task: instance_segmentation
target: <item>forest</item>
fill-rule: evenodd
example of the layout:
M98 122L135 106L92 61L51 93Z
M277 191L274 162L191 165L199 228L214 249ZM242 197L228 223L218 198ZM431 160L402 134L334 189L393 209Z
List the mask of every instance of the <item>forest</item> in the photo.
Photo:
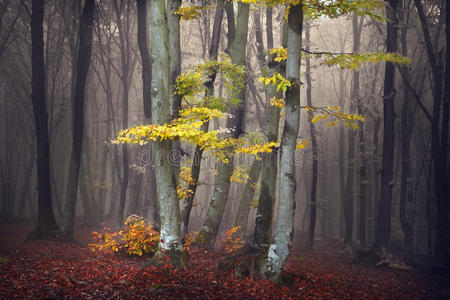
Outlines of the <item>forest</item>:
M0 299L149 299L444 299L450 296L449 129L450 95L450 4L443 0L53 0L0 0Z

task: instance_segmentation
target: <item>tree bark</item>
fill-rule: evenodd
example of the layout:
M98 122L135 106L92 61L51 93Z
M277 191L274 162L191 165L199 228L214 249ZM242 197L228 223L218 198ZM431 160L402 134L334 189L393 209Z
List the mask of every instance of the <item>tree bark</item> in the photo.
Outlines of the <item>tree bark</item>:
M395 67L392 63L386 62L384 83L383 106L383 113L384 117L383 124L384 131L383 138L382 163L381 179L380 198L378 205L377 222L376 227L375 248L383 248L387 246L389 241L391 230L391 216L394 160L395 116L394 103L396 91L395 90ZM386 15L389 21L387 25L386 52L397 52L397 9L399 2L398 0L389 0L386 9Z
M203 151L198 144L195 148L193 161L191 169L191 173L194 183L189 186L189 188L192 192L184 200L182 205L181 224L182 237L184 238L188 232L189 221L194 199L200 173L201 162ZM224 10L224 0L218 0L216 4L216 10L214 19L213 30L209 52L209 60L213 61L217 60L220 39L220 35ZM214 97L214 83L217 75L214 73L209 76L208 80L205 84L207 90L205 93L205 97ZM206 132L208 129L208 122L202 126L201 130Z
M359 122L360 129L359 130L359 161L360 159L359 173L359 229L358 233L361 246L365 249L366 243L366 225L367 211L366 188L367 183L366 174L366 165L367 163L365 150L364 131L364 122ZM352 19L353 35L353 53L359 53L361 46L361 36L364 23L364 18L354 14ZM363 105L360 93L360 71L354 71L353 84L352 101L356 102L358 114L363 114ZM349 142L349 147L353 148ZM354 144L354 135L352 141ZM349 193L353 194L351 189Z
M410 115L409 100L411 96L408 88L405 86L403 90L403 102L401 110L401 130L400 135L401 143L401 169L400 192L400 221L404 236L404 248L407 256L408 255L412 254L413 242L413 228L408 217L407 210L407 203L411 201L412 197L412 191L408 181L411 175L410 160L410 137L413 127L413 123L409 121ZM408 53L407 46L407 29L402 27L401 34L401 39L402 55L406 57ZM404 81L408 80L406 77Z
M151 119L151 74L152 73L151 66L150 52L148 44L148 25L147 4L147 0L137 0L137 7L138 41L138 45L141 57L142 65L143 94L143 101L144 113L145 117Z
M239 204L235 221L235 225L240 227L239 231L242 237L245 237L247 232L248 217L251 203L252 203L257 184L260 176L261 164L261 159L255 159L250 169L249 174L249 178L245 185L244 190L241 197L240 196Z
M79 47L77 59L77 67L76 78L73 107L73 144L71 158L71 162L69 174L68 192L64 208L64 215L62 231L66 239L73 239L73 232L74 218L76 209L77 189L79 182L79 174L84 131L84 113L85 91L86 80L90 65L92 44L92 35L95 5L95 0L86 0L81 16L79 34Z
M31 96L35 121L35 126L37 149L38 198L38 219L36 229L29 236L29 238L39 238L53 235L58 229L54 216L51 195L50 170L49 134L48 127L48 116L45 95L45 86L44 57L43 52L44 48L43 39L44 0L37 0L32 2L31 31L31 48L32 52L31 56L32 64L32 92Z
M218 173L215 184L214 190L204 223L199 234L198 242L203 245L210 248L214 246L215 241L222 218L224 212L230 185L230 178L234 169L234 160L232 157L227 163L219 162ZM249 12L250 4L239 3L238 14L236 20L236 27L231 39L230 52L231 60L233 64L242 65L246 65L246 52ZM235 95L235 99L240 99L241 103L231 108L229 113L234 117L227 119L227 127L232 130L231 137L236 138L242 134L242 123L243 111L245 100L245 87ZM227 11L228 17L233 12ZM230 16L228 20L230 23Z
M276 198L276 184L278 173L278 149L274 148L272 153L261 153L261 185L257 211L255 221L255 226L253 239L253 243L261 250L266 250L271 242L274 205ZM278 139L278 135L280 116L280 108L270 105L268 108L268 119L263 130L264 138L269 142L276 142ZM266 21L267 25L266 29L267 39L267 49L273 48L273 34L271 9L267 7ZM285 65L274 61L274 56L270 57L271 61L267 65L268 77L277 72L282 74L285 69ZM267 87L266 99L267 101L273 97L279 99L283 97L282 91L277 91L274 86ZM256 32L257 40L257 45L261 50L262 47L262 32ZM266 71L266 61L259 61L261 73ZM286 34L283 33L283 46L286 46Z
M300 120L300 74L302 35L303 17L302 2L296 5L290 4L288 12L287 21L288 25L286 79L292 81L292 86L287 89L286 96L286 114L280 149L280 180L278 216L274 238L269 248L267 255L262 263L260 272L263 278L276 282L280 282L282 270L285 262L289 254L292 243L294 228L295 198L295 187L296 187L294 174L295 170L294 161L295 150L299 128Z
M309 122L310 132L312 144L312 178L310 196L310 212L309 225L307 245L306 244L307 249L313 249L315 231L316 219L316 211L317 203L316 198L317 194L318 172L318 158L319 154L317 141L315 131L315 124L311 122L313 116L312 111L309 116ZM308 56L305 60L306 68L305 72L306 84L306 95L307 105L311 107L312 105L312 93L311 64L310 59ZM310 47L310 22L305 23L306 41L305 39L306 45L305 46L308 51Z
M161 223L159 248L161 253L165 251L170 258L175 267L180 268L185 266L185 260L181 243L179 202L176 190L176 184L172 166L170 163L169 158L171 147L171 141L159 141L153 144L153 151L154 163L160 210ZM164 0L151 1L152 25L152 55L154 60L152 68L152 123L157 124L163 124L170 122L170 101L169 90L170 86L169 43L169 34L166 9Z

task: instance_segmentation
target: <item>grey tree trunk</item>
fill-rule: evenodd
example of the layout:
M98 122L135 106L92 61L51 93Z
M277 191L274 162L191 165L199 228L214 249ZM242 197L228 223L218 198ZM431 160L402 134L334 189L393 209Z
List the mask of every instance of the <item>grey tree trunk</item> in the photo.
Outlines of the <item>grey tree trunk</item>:
M387 247L389 241L391 230L391 212L392 200L393 178L394 155L395 119L394 103L395 95L395 66L387 61L385 69L384 91L383 98L383 113L384 117L383 126L384 130L383 139L383 149L382 164L381 179L380 200L378 206L375 242L375 248ZM398 0L389 0L386 9L386 16L391 21L387 23L386 52L397 52L397 12Z
M260 249L267 249L271 241L272 234L271 229L272 229L273 213L276 196L276 184L278 173L278 149L273 149L273 153L261 153L261 185L257 211L255 221L255 226L253 239L253 243ZM268 118L267 122L263 128L263 133L267 142L274 142L278 140L278 135L280 115L280 108L273 106L269 106L268 111ZM260 65L261 73L268 72L268 77L277 72L281 74L285 71L285 65L274 61L274 56L271 56L271 60L267 65L267 72L266 70L265 61L261 61L262 57L258 56L258 60ZM267 8L266 21L267 49L273 48L272 8ZM273 97L279 99L283 97L282 91L276 91L275 86L268 86L266 94L267 101ZM256 33L258 49L263 49L262 40L262 34L257 31ZM283 46L286 46L286 35L283 31ZM255 23L258 24L258 22L255 15Z
M310 209L309 228L307 244L307 249L313 249L316 220L316 211L317 203L316 198L317 194L318 172L318 158L319 154L317 140L315 132L315 124L311 122L311 118L309 121L310 132L312 143L312 178L310 196ZM312 93L311 66L310 59L308 56L305 61L306 65L305 75L306 81L306 89L307 105L312 107ZM310 44L310 22L305 23L306 40L306 49L309 50ZM314 117L311 114L310 118Z
M38 185L38 219L36 228L29 236L29 238L39 238L54 235L58 228L54 216L51 195L50 170L49 132L48 129L48 116L45 95L45 84L44 61L43 25L44 11L44 0L32 1L31 32L31 44L32 80L32 100L35 123L35 127L37 148L37 163Z
M364 142L364 127L360 127L359 134L359 156L360 160L359 175L359 201L360 205L359 214L359 231L358 231L360 243L364 249L366 243L366 217L367 213L366 194L366 181L365 177L366 173L365 147ZM359 53L361 46L361 36L364 23L364 18L354 14L352 18L353 36L353 53ZM352 99L356 105L358 113L361 114L363 107L360 91L360 72L355 70L353 76ZM353 144L350 144L350 139L349 141L349 147L354 150ZM350 194L352 194L352 186L348 187ZM350 134L353 138L352 143L356 140L351 132ZM363 122L360 122L359 126L363 126ZM350 244L351 242L351 236L350 238Z
M230 178L234 169L234 159L231 159L226 163L219 162L218 173L215 184L214 190L204 223L199 234L198 242L206 247L213 247L222 218L228 196L228 192L230 185ZM238 13L236 20L236 28L232 36L230 54L232 63L245 66L246 62L246 52L249 12L249 4L239 3ZM239 137L242 132L242 123L243 111L245 100L245 87L233 97L241 100L241 103L231 108L229 112L234 117L227 119L227 127L232 130L231 136L235 138ZM227 16L233 12L227 11Z
M181 229L183 240L188 232L189 221L194 199L200 173L201 161L203 151L200 146L197 145L194 151L194 156L191 169L191 173L194 183L189 186L189 188L192 192L184 200L182 205L181 222ZM213 31L209 53L209 58L212 62L217 60L222 22L224 10L224 0L218 0L216 4L216 10L214 20ZM205 93L205 97L214 97L214 83L217 75L214 73L209 76L208 80L205 84L207 90ZM201 130L206 132L208 129L208 122L202 126Z
M69 169L67 197L65 201L63 219L62 233L66 239L73 239L73 233L74 218L76 209L77 191L79 180L79 174L81 159L81 155L84 131L84 114L85 90L86 80L89 69L91 57L93 24L95 7L95 0L86 0L81 16L79 34L79 48L77 58L77 67L74 100L72 104L73 110L73 117L72 121L73 131L73 144L71 157L71 161Z
M242 237L245 237L247 231L248 217L250 210L250 206L253 200L254 195L258 181L260 176L261 164L261 159L255 159L250 169L249 174L249 178L245 186L239 201L239 204L235 221L235 225L240 227L239 231Z
M180 36L180 15L176 13L181 5L182 0L168 0L168 10L167 14L169 31L170 55L170 83L169 92L170 98L172 119L177 118L181 108L182 96L175 93L176 89L176 79L181 73L181 59ZM174 169L174 174L178 184L178 177L181 165L181 157L182 155L181 142L175 139L172 143L171 161Z
M260 272L263 278L276 282L280 282L283 266L289 254L292 243L294 228L295 198L295 169L294 162L295 150L299 128L300 120L300 71L303 18L302 1L298 4L289 6L287 21L288 25L286 79L292 81L292 86L287 89L286 96L286 111L285 122L281 140L280 153L280 182L279 193L278 216L274 238L268 250L267 255L262 263Z
M166 252L174 266L179 268L185 265L181 240L180 227L180 218L179 201L177 196L175 179L172 166L169 159L171 148L171 141L159 141L153 144L153 156L157 187L160 210L160 238L159 249ZM157 124L163 124L170 122L170 102L169 89L170 85L169 44L169 34L166 9L164 0L151 1L152 27L152 55L153 59L152 74L152 123Z

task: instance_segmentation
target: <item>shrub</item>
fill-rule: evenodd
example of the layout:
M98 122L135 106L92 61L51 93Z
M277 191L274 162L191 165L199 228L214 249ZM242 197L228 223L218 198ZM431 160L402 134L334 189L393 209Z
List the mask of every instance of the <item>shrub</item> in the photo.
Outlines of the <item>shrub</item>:
M225 253L229 254L240 249L244 246L244 241L239 237L238 232L240 230L240 226L237 226L225 231L224 236L222 240L224 244Z
M118 232L104 233L92 232L94 243L88 245L93 251L98 250L105 250L112 253L117 252L124 252L129 255L136 255L140 256L145 255L153 255L157 249L159 241L159 232L152 230L151 225L146 225L144 220L142 217L135 215L130 215L124 222L125 227L124 230ZM105 226L104 230L109 230Z

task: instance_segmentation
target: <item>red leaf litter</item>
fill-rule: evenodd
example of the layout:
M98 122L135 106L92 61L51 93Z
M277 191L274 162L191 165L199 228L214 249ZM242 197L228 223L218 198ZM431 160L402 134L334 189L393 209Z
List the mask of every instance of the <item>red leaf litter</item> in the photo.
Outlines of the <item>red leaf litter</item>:
M90 250L86 245L94 228L78 227L75 233L77 239L84 243L67 243L54 240L24 241L25 235L33 229L32 224L2 224L0 228L0 299L432 299L445 298L449 289L441 277L438 281L434 276L422 274L417 271L402 271L385 268L363 267L342 260L334 248L318 244L316 252L303 252L295 251L286 266L288 272L295 274L295 283L290 286L276 286L268 281L255 278L240 278L235 276L232 271L222 272L215 269L215 262L222 254L192 248L188 269L179 271L168 268L151 266L144 258L128 258Z

